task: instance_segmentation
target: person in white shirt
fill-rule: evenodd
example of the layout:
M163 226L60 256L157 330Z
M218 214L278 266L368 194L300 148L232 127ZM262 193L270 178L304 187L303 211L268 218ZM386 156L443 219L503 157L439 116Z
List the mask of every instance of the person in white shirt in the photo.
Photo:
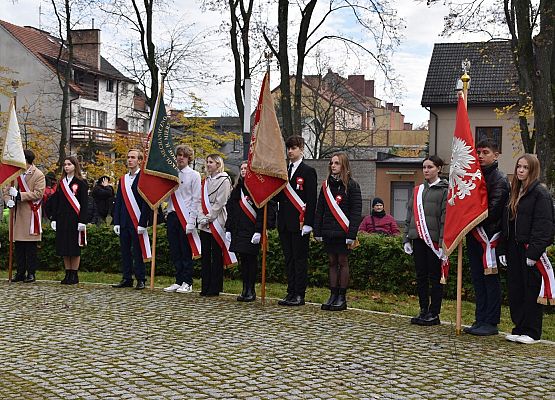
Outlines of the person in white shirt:
M189 166L194 158L194 151L189 145L178 145L175 150L177 164L179 169L179 187L169 198L168 202L166 227L171 259L176 269L176 282L163 290L167 292L189 293L193 291L193 252L187 235L196 234L196 224L197 211L200 206L201 190L201 179L200 174Z

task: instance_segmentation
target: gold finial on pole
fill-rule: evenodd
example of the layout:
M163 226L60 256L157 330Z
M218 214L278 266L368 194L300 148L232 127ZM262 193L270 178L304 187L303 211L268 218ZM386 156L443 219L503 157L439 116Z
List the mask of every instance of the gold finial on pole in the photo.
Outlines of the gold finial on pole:
M463 69L463 74L460 79L461 80L463 85L462 90L463 95L464 97L465 105L467 106L468 91L470 87L470 83L471 79L468 73L470 70L471 65L470 60L466 59L461 63L462 71Z

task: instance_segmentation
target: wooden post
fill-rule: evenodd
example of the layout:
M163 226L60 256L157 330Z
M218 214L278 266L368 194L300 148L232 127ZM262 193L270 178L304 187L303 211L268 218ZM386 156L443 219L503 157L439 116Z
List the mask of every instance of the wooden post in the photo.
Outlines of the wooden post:
M262 241L262 255L261 278L261 301L264 306L265 303L265 292L266 274L265 276L266 268L267 242L267 204L264 205L263 218Z
M150 290L154 290L155 265L156 255L156 249L157 227L157 214L158 209L156 207L156 210L153 210L154 215L153 218L153 234L151 250L152 255L151 262L150 287Z

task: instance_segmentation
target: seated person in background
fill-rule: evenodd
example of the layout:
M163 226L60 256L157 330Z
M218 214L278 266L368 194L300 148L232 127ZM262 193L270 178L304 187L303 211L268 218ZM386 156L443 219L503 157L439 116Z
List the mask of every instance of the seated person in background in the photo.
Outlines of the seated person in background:
M374 233L389 235L399 235L400 231L395 220L391 215L386 213L384 209L384 201L377 197L372 200L372 209L370 214L364 218L359 228L359 232Z

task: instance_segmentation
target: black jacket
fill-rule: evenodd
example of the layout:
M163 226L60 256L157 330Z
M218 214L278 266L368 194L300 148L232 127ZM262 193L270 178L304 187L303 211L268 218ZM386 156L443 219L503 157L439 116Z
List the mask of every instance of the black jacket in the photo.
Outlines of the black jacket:
M117 192L114 207L114 225L119 225L123 228L135 228L128 212L122 192L121 183L121 179ZM133 195L137 203L140 210L140 218L138 226L146 227L152 222L152 211L149 206L139 193L138 190L138 185L139 177L141 172L139 172L134 179L131 186Z
M92 191L91 195L94 199L98 214L99 218L105 219L111 212L113 207L114 199L114 190L112 186L95 185Z
M321 188L316 209L314 231L314 237L322 237L326 239L339 239L343 241L346 239L356 239L357 234L362 217L362 203L361 192L359 184L352 179L349 180L347 192L342 181L329 177L328 182L333 197L341 196L339 206L349 221L349 229L348 234L344 231L332 213L324 196L324 191L323 187Z
M317 199L317 175L315 169L302 162L301 162L295 171L289 182L295 191L306 204L306 208L304 216L304 225L314 227L314 215ZM291 232L300 231L299 218L299 213L284 192L285 189L280 192L276 198L279 203L277 222L278 230L282 231L286 230ZM302 184L298 183L300 178L303 180Z
M488 217L480 224L485 230L487 235L491 238L493 235L501 230L501 222L504 208L508 200L510 188L508 179L504 173L498 169L498 164L496 160L492 165L482 168L486 181L488 200Z
M548 191L539 181L535 181L530 186L528 190L521 198L518 204L516 218L512 220L509 219L509 210L508 205L504 208L502 220L502 242L500 248L500 255L506 254L506 246L510 245L510 228L509 224L514 224L511 229L514 233L514 240L519 243L529 245L526 251L526 257L532 260L538 260L547 247L552 244L555 233L555 218L553 206L553 199L551 195Z

